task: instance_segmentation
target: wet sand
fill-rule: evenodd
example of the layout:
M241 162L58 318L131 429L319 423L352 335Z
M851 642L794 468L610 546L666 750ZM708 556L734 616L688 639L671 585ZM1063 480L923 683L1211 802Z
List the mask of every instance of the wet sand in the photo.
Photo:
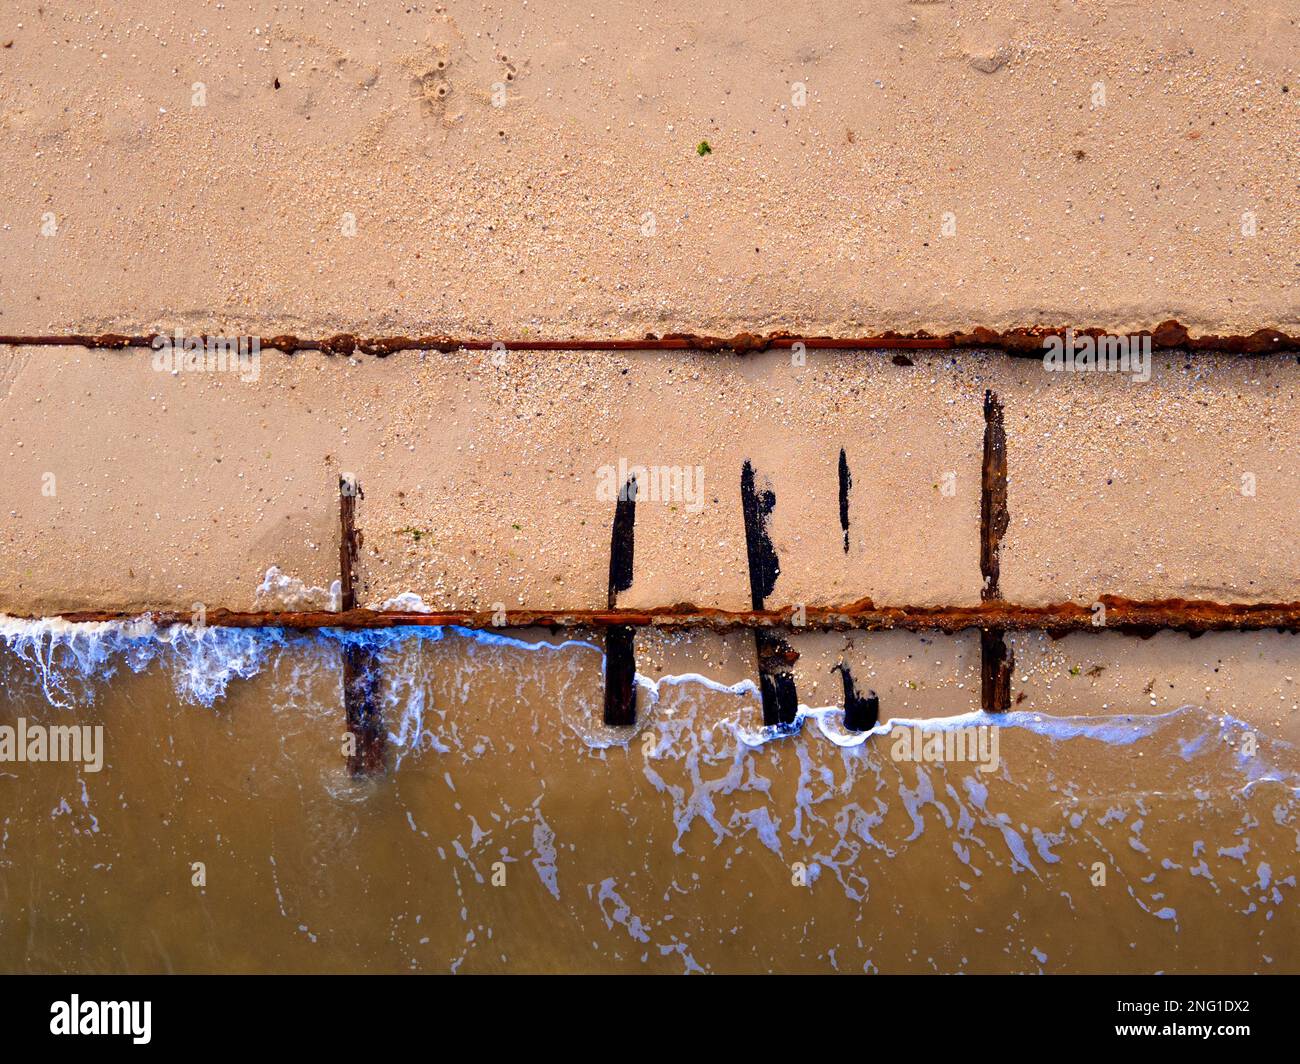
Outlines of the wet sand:
M1300 600L1300 543L1293 529L1300 484L1292 437L1300 416L1300 367L1290 356L1242 361L1223 356L1160 354L1148 383L1113 374L1048 373L1040 363L978 353L919 355L905 368L875 353L810 352L801 367L785 351L746 356L691 355L513 354L499 367L485 354L408 353L383 360L265 352L256 382L225 374L156 371L150 353L9 349L9 390L0 396L0 471L11 492L0 541L19 564L0 573L0 610L19 615L87 609L330 607L328 589L337 576L337 477L355 472L366 494L358 503L360 603L376 608L408 592L432 608L595 608L605 605L612 504L603 471L640 466L679 474L657 498L645 484L637 510L634 579L619 605L749 607L739 479L748 460L777 495L770 528L783 570L768 604L972 605L980 601L979 504L984 390L994 389L1006 407L1010 524L1002 552L1002 592L1009 601L1091 603L1101 595L1270 603ZM841 448L850 474L847 551L841 522L837 468Z

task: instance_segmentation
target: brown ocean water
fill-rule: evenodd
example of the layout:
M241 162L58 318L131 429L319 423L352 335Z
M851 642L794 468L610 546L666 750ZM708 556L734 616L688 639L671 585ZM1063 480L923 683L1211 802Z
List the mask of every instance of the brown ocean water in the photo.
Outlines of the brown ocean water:
M0 763L0 970L11 972L1111 972L1276 972L1300 970L1300 918L1296 909L1300 751L1262 735L1253 754L1243 753L1243 723L1199 706L1146 715L1040 716L1025 706L1002 721L998 767L894 761L888 734L849 740L832 709L810 711L796 735L765 736L753 684L723 685L692 674L646 680L639 728L619 735L600 726L602 652L590 636L547 642L428 629L368 636L381 663L389 739L385 774L354 781L343 764L338 634L171 632L11 625L0 644L0 723L103 725L104 765L98 773L81 764ZM931 731L973 722L973 718L927 720Z

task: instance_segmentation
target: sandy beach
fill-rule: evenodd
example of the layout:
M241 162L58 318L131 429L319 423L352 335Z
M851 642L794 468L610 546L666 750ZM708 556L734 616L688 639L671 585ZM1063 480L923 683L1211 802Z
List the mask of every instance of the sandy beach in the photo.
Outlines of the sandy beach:
M408 592L432 609L596 608L604 605L613 503L601 487L618 467L676 471L663 498L640 495L634 579L619 604L643 608L683 603L743 610L749 603L739 473L748 459L777 497L770 528L783 567L769 604L974 605L980 600L979 509L984 391L994 389L1007 408L1010 523L1002 551L1002 592L1010 602L1091 604L1101 595L1288 603L1300 599L1300 544L1292 529L1300 484L1293 433L1300 420L1300 367L1293 358L1160 355L1148 383L1115 374L1048 374L1040 363L972 352L916 356L910 367L873 354L810 352L801 367L785 351L751 355L513 353L498 367L489 353L404 353L384 360L265 352L256 382L231 373L159 372L147 351L112 353L35 348L6 352L8 391L0 399L4 477L13 489L1 537L16 565L0 573L0 609L21 615L86 610L327 608L337 569L337 477L355 473L366 496L358 501L360 604L377 608ZM843 449L849 474L847 547L839 513L837 464Z
M209 1L163 12L133 1L96 13L22 0L12 6L0 50L0 127L6 142L0 201L0 334L188 329L192 332L639 336L651 330L853 332L1063 324L1139 329L1173 317L1196 330L1242 333L1300 322L1295 166L1300 28L1289 5L1187 1L1174 8L997 0L985 4L807 0L775 10L670 3L415 5L390 1L293 11L260 0L234 12Z
M1260 329L1300 336L1300 15L1282 0L1155 6L1037 0L800 0L792 6L605 3L193 3L176 12L129 0L110 9L19 0L0 22L0 515L0 972L1298 973L1296 824L1300 822L1299 347L1268 344ZM898 609L916 630L844 630L834 623L714 631L591 618L428 624L428 611L641 611ZM594 350L563 345L684 334L854 337L1070 327L1070 361L1044 342L879 349ZM240 347L250 337L342 335L557 341L557 350L480 350L427 341L397 353ZM72 725L103 730L99 758L9 757L14 738ZM1131 362L1076 362L1073 339L1100 327ZM85 345L98 332L156 338L154 345ZM1252 335L1256 342L1197 351L1196 337ZM350 607L409 614L391 630ZM257 613L244 627L208 623L224 611ZM310 626L267 615L318 610Z

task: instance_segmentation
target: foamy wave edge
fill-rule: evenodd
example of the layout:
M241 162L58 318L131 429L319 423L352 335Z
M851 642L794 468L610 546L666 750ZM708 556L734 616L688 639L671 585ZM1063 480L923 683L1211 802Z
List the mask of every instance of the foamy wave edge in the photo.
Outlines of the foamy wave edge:
M267 665L272 654L292 645L366 645L378 651L409 640L439 641L451 634L482 646L505 646L532 653L583 649L604 655L600 644L583 638L553 642L455 626L419 626L359 630L324 628L302 633L276 627L238 628L157 623L147 614L127 621L71 622L60 618L21 618L0 614L0 642L33 670L51 707L68 708L77 700L72 681L104 682L124 663L134 674L169 657L175 691L181 699L209 707L225 695L232 680L252 678ZM744 745L755 748L800 732L812 720L822 736L843 749L860 746L874 737L887 737L896 726L935 732L982 726L1022 729L1055 741L1084 738L1124 747L1149 737L1177 720L1194 714L1210 727L1202 739L1254 731L1254 726L1234 716L1190 704L1158 714L1054 715L1020 709L994 715L978 711L941 717L892 718L863 733L844 730L842 706L801 706L791 727L745 727L738 715L723 723ZM759 696L757 683L748 679L727 685L694 672L651 677L637 672L636 683L646 691L644 719L632 728L594 730L582 736L590 747L626 745L651 721L664 688L691 684L740 699ZM1258 759L1239 757L1249 785L1266 781L1294 783L1293 774L1276 770ZM1290 750L1287 742L1271 736L1268 743Z

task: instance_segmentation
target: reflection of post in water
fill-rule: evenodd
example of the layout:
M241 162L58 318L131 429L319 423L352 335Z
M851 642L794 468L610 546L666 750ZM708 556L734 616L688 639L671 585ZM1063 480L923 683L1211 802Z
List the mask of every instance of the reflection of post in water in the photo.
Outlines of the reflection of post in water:
M635 724L636 713L635 661L633 644L634 628L617 625L606 629L604 709L604 724L612 726L630 726ZM633 576L635 506L637 490L637 481L634 473L622 487L617 501L612 530L608 586L608 607L615 610L617 594L631 587Z
M772 593L780 571L779 562L771 541L767 523L776 501L771 489L757 490L753 465L746 459L741 474L741 497L745 528L752 610L763 611L766 598ZM799 656L779 633L769 628L761 627L754 630L764 722L768 725L789 725L795 722L798 704L792 666Z
M362 642L347 642L344 647L343 668L343 691L348 733L352 738L352 748L347 761L352 774L364 774L382 769L385 737L381 712L378 703L378 667L373 650ZM356 608L355 579L355 563L361 537L355 527L355 500L364 495L354 476L344 473L339 477L340 527L340 566L341 610L347 612Z

